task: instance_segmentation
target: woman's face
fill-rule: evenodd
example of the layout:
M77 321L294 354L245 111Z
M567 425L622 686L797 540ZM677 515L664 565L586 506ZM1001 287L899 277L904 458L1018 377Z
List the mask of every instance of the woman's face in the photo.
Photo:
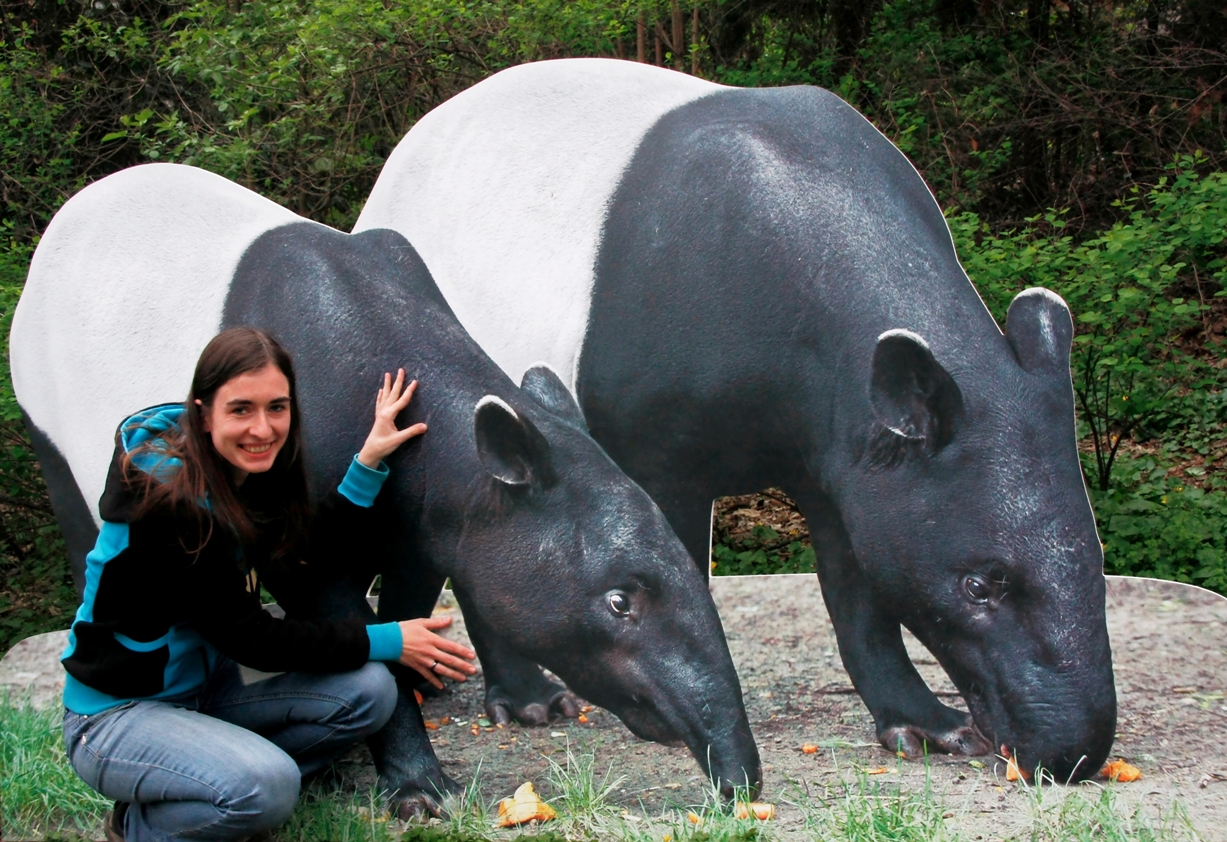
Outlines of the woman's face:
M210 405L203 408L204 430L210 434L215 449L234 469L232 476L236 485L241 484L248 474L268 471L288 438L291 424L290 391L287 377L275 366L270 364L262 369L238 375L225 383L217 390Z

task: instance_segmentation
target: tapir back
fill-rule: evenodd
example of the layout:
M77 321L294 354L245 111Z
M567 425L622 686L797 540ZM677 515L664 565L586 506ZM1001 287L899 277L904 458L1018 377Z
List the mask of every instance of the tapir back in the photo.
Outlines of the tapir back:
M297 219L293 213L218 176L190 167L156 164L129 169L90 185L67 202L50 223L32 260L27 282L14 315L10 341L14 390L26 417L60 451L95 520L118 421L136 409L184 397L199 352L219 329L230 278L247 244L265 229Z

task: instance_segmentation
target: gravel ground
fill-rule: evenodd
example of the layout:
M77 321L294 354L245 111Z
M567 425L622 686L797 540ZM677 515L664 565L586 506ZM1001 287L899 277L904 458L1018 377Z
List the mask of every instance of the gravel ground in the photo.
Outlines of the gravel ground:
M1227 612L1227 599L1200 589L1169 582L1108 577L1108 612L1120 713L1114 754L1142 768L1143 777L1135 783L1114 784L1122 802L1157 816L1178 800L1206 840L1227 839ZM744 690L749 718L764 760L765 798L781 805L774 830L786 839L800 830L800 812L787 806L805 793L824 794L861 772L878 772L865 780L919 790L925 785L925 764L899 761L876 744L871 719L843 672L815 576L715 577L712 588ZM703 803L706 782L687 750L649 744L633 736L614 716L594 708L585 723L559 722L548 728L472 728L482 718L482 682L473 680L423 704L426 719L439 725L433 742L447 772L465 782L479 769L486 799L508 796L521 781L533 780L546 797L549 760L565 763L568 752L594 755L597 770L622 779L615 798L633 813L655 815L665 807ZM1026 825L1034 800L1022 784L1007 783L1001 761L935 756L928 767L934 793L946 806L950 822L988 840ZM0 661L0 684L42 705L57 705L62 673L57 661L65 637L63 631L21 641ZM951 684L926 650L909 637L908 645L922 675L947 703L962 706ZM338 772L351 780L374 781L366 749L358 748L338 763ZM454 635L464 638L464 622L445 594L438 611L455 612ZM822 746L816 754L801 753L805 742ZM1053 798L1065 797L1065 788L1057 787Z

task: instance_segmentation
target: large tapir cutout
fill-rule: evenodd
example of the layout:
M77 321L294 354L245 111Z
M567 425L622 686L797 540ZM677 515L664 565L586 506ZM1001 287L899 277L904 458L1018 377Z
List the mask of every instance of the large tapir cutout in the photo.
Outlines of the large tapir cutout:
M177 165L150 165L119 172L77 193L54 218L37 249L11 334L14 383L77 566L92 543L99 498L116 423L129 412L184 394L200 349L220 327L258 325L280 339L295 358L312 493L334 486L369 426L374 388L382 372L401 366L422 385L402 424L425 420L430 432L390 457L391 477L377 501L386 538L377 566L355 558L351 580L328 592L322 604L289 609L369 615L363 596L375 572L382 573L381 618L429 616L445 576L450 576L482 664L491 716L548 722L550 707L568 699L537 667L543 664L584 696L616 713L638 736L688 747L721 788L760 783L759 762L721 625L703 578L655 504L592 441L565 386L547 367L530 370L518 390L461 328L411 244L391 230L349 235L306 221L220 176ZM382 787L398 796L403 811L439 808L433 797L453 786L439 769L411 692L402 691L395 717L372 743Z
M879 739L890 750L1013 751L1025 769L1041 764L1060 780L1092 775L1112 746L1116 707L1105 614L1101 548L1079 468L1069 367L1072 322L1064 302L1045 290L1027 290L1014 301L1003 335L958 264L948 227L924 182L900 152L846 103L817 87L736 90L653 67L609 60L568 60L513 67L460 94L422 119L391 155L355 229L393 228L416 242L446 298L475 339L513 377L540 359L567 375L595 439L654 498L695 557L707 557L712 497L780 485L800 504L813 534L821 583L849 675L875 719ZM945 667L969 706L971 717L941 704L920 678L903 648L900 624L912 630Z

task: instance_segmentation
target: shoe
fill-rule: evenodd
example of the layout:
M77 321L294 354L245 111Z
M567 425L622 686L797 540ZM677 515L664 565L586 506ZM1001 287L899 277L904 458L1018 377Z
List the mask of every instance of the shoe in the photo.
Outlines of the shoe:
M116 801L112 810L105 820L104 827L106 842L124 842L125 817L129 806L127 802Z

